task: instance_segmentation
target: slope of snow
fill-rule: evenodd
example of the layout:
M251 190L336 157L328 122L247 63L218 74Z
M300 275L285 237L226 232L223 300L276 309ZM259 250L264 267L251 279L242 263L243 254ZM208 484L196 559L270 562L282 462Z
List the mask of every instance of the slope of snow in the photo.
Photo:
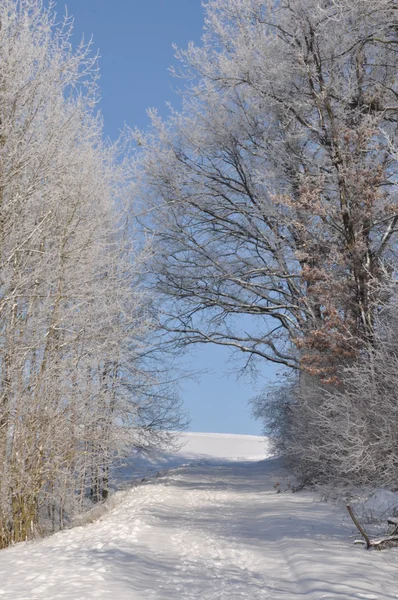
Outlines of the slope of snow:
M347 521L342 524L333 506L318 501L309 493L292 493L276 458L256 461L257 456L265 457L266 447L259 438L210 434L185 434L187 443L175 458L176 463L193 459L194 463L178 467L131 490L117 493L114 508L93 524L62 532L39 542L22 544L0 552L0 597L15 600L84 600L88 599L143 600L239 600L299 600L389 600L397 597L398 557L395 552L366 552L363 548L352 545L351 526Z
M229 460L260 460L269 455L269 445L264 437L256 436L232 434L220 434L188 432L181 434L178 445L179 449L174 452L168 452L154 451L150 454L141 455L137 454L124 461L124 466L116 470L115 476L119 483L129 485L134 480L144 477L156 475L160 472L183 465L206 461Z
M260 460L269 455L269 446L265 438L253 435L241 435L225 433L196 433L190 432L181 434L178 444L179 448L174 452L168 452L154 451L149 454L136 454L125 460L123 467L119 467L114 474L118 489L125 489L131 486L135 480L158 475L168 470L187 464L235 460Z
M178 454L192 459L199 458L221 458L231 460L260 460L269 455L268 445L264 437L256 436L229 434L199 433L190 433L182 434L181 438L183 445Z

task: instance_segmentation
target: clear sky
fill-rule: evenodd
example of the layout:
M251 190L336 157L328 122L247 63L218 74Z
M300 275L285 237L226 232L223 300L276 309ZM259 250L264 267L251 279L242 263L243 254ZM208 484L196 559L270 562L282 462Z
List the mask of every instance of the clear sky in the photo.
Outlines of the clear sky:
M189 41L200 42L203 25L203 12L200 0L67 0L56 5L58 14L63 13L65 5L75 20L75 33L76 39L93 37L94 48L99 50L100 56L99 66L101 74L100 85L102 97L100 107L104 117L106 134L115 139L125 123L144 130L148 124L146 110L150 107L156 107L162 115L167 115L166 102L170 101L178 107L178 99L173 91L181 85L168 73L168 67L175 62L172 42L184 48ZM237 380L230 372L237 369L237 364L228 362L229 353L227 349L208 345L192 350L187 360L191 362L193 369L206 371L196 381L188 381L183 384L183 397L192 419L190 429L194 431L230 433L260 434L260 425L251 419L246 402L260 391L274 375L275 368L264 366L263 376L254 388L250 381Z

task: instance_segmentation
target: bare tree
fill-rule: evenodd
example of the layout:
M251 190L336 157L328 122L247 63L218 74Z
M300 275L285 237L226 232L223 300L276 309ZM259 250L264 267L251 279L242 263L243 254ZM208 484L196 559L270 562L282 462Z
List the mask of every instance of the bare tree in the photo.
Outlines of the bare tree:
M135 133L142 150L137 169L141 174L141 187L137 193L154 205L147 225L155 231L159 250L152 263L157 287L168 300L163 327L180 343L218 343L293 368L299 368L333 382L338 365L357 356L360 346L372 341L380 283L391 279L398 219L396 204L397 160L390 147L396 131L398 100L397 73L397 6L392 0L381 0L371 5L367 0L211 0L205 4L206 24L202 45L176 51L183 68L175 74L190 80L184 91L182 113L173 113L166 123L152 112L153 131L146 135ZM242 325L242 315L249 315L252 325Z
M83 509L89 499L99 500L107 497L109 472L116 456L130 444L167 443L171 436L167 429L179 424L179 403L155 363L150 362L153 327L152 298L142 285L143 260L149 249L142 234L131 227L130 184L122 141L114 145L103 141L102 120L95 107L98 96L96 57L84 43L72 50L70 20L57 22L52 6L45 8L40 0L6 0L0 4L0 264L0 547L64 526L74 511Z

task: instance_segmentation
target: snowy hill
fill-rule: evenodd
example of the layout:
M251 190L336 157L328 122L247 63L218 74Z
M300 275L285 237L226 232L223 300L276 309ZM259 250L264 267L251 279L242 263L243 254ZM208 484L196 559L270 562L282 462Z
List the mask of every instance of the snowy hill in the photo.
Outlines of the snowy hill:
M342 523L334 507L321 502L310 493L292 493L276 458L266 458L267 446L263 439L252 436L184 433L185 446L173 456L159 456L160 466L174 468L127 491L118 493L110 503L110 510L94 523L59 533L45 540L16 546L0 552L0 597L15 600L110 600L191 600L266 600L382 600L396 599L397 557L395 553L369 552L352 545L350 523ZM152 470L158 467L153 456L149 465Z
M254 460L260 460L266 458L269 454L267 441L263 437L257 436L230 434L200 433L189 432L182 435L181 439L184 445L178 453L188 458L208 457L215 458Z
M256 436L232 434L206 433L187 432L182 434L179 439L179 449L174 452L153 451L150 455L133 455L129 460L125 460L125 466L117 470L116 477L119 482L125 482L125 486L131 484L132 479L140 478L155 475L166 470L188 464L206 461L229 460L261 460L270 455L267 441L264 437Z

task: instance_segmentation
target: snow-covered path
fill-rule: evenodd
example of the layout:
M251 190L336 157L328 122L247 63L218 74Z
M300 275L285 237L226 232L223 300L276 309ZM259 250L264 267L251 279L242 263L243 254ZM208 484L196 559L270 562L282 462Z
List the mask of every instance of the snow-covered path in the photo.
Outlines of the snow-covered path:
M147 600L201 599L206 600L268 599L273 600L343 600L362 599L387 600L398 597L398 562L396 553L368 552L351 544L349 524L341 525L333 506L315 501L309 493L275 492L280 473L277 460L249 461L223 461L219 459L174 469L162 477L124 493L114 509L93 524L60 533L36 543L24 544L0 552L0 597L15 600L84 600L88 599Z

